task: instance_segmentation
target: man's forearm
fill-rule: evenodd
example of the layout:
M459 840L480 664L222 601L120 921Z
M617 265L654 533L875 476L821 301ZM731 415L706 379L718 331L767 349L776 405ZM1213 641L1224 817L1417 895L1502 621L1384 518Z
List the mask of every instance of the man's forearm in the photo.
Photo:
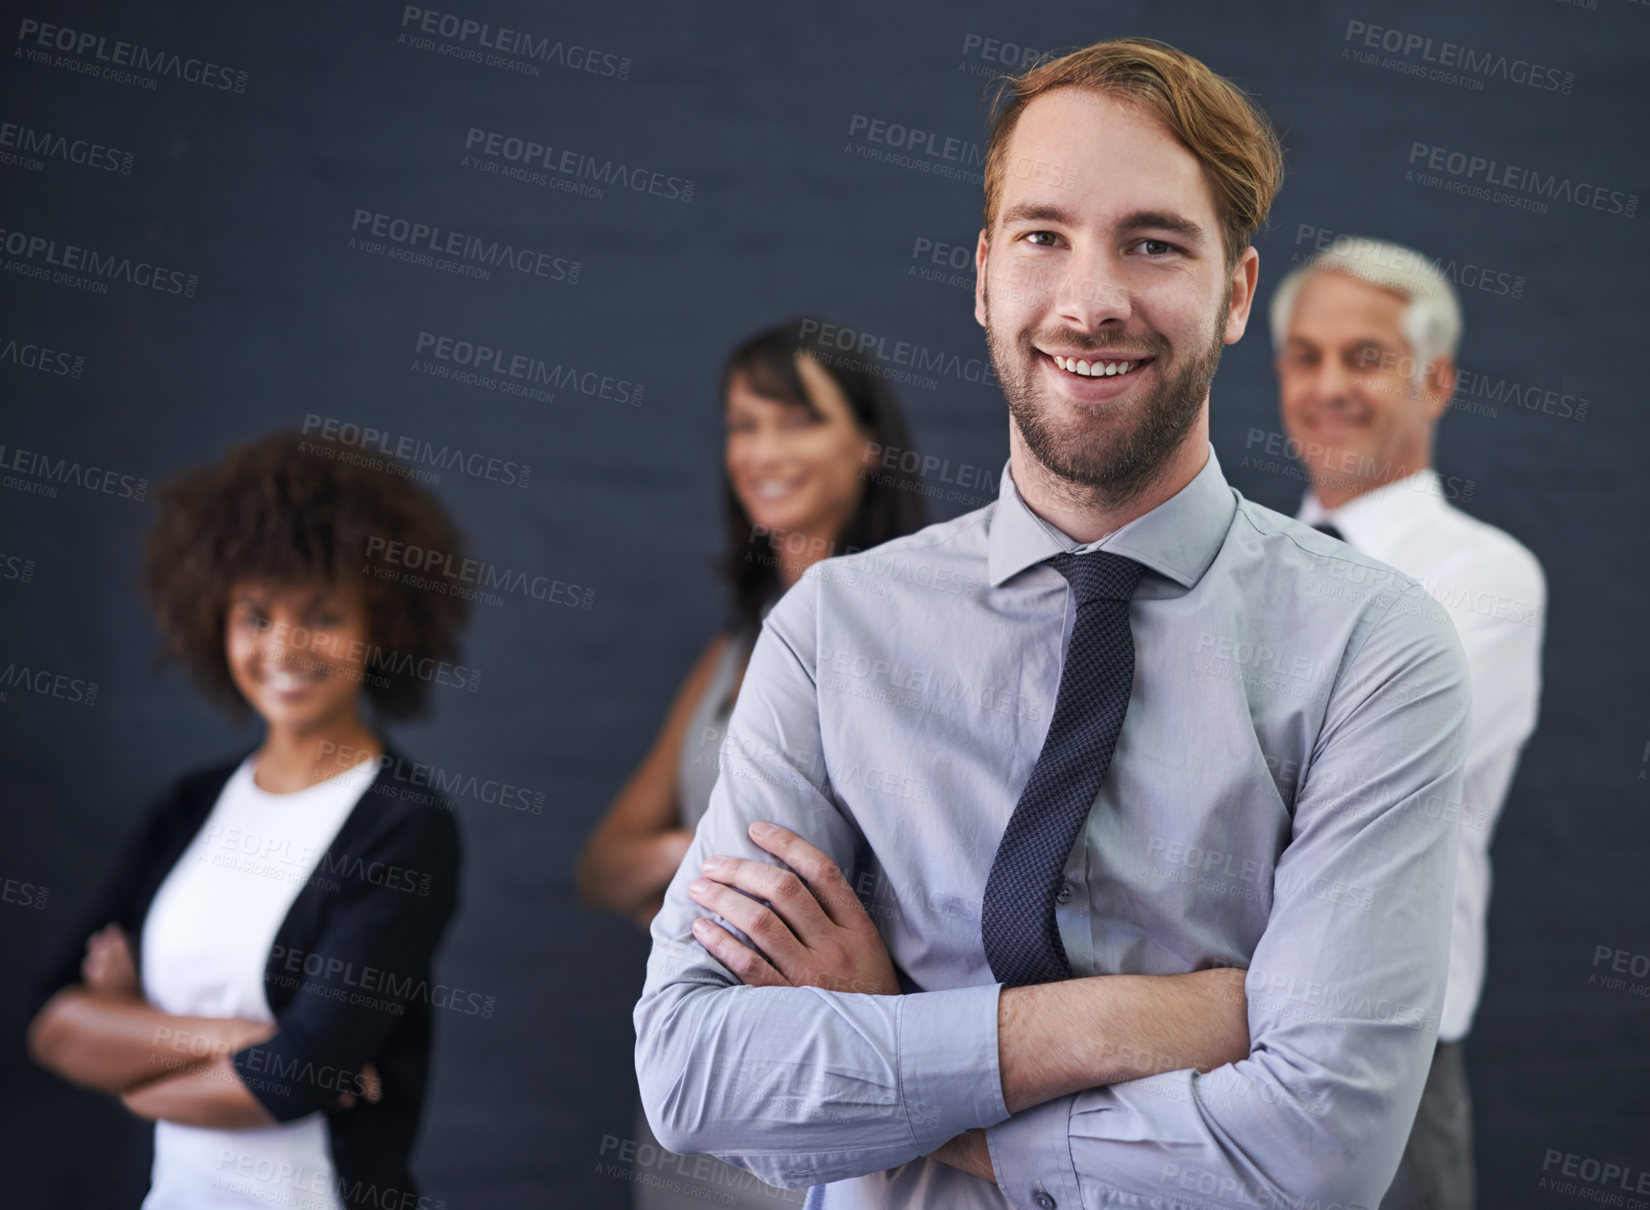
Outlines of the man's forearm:
M928 1158L941 1162L977 1178L997 1184L989 1153L986 1130L974 1129L956 1136L931 1153Z
M998 1001L999 1056L1005 1106L1013 1113L1082 1090L1188 1068L1207 1070L1248 1055L1247 1005L1241 969L1203 971L1189 976L1099 976L1003 990ZM985 1180L995 1181L984 1130L972 1130L953 1138L929 1157Z
M999 1058L1005 1106L1012 1113L1080 1091L1187 1068L1206 1070L1243 1058L1250 1052L1242 969L1204 971L1182 976L1098 976L1002 990L998 1005Z

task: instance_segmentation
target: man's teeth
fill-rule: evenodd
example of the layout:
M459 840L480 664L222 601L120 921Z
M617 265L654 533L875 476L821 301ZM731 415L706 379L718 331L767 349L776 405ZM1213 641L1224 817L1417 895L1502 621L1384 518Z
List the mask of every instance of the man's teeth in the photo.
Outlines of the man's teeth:
M1084 376L1093 377L1115 376L1128 373L1141 364L1141 361L1114 361L1110 362L1096 361L1092 363L1088 361L1056 355L1052 358L1061 369Z

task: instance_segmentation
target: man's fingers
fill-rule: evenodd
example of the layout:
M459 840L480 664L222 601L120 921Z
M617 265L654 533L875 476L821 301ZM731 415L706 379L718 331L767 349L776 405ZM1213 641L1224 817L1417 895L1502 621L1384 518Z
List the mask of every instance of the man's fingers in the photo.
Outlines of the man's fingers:
M689 894L695 903L721 916L752 939L782 972L792 969L806 957L805 947L784 920L766 905L730 887L709 879L694 879L689 886ZM814 910L820 912L816 903Z
M767 902L792 935L804 945L810 946L818 943L831 919L807 885L792 871L763 862L719 855L706 860L703 869L704 878L738 889ZM758 937L759 944L765 942L766 938ZM733 922L744 927L736 918Z
M725 929L704 917L693 922L693 933L708 953L748 986L792 986L769 963L735 938Z
M800 876L832 921L840 927L849 927L868 917L840 868L821 850L790 830L778 825L757 821L751 824L748 832L754 844L779 858Z

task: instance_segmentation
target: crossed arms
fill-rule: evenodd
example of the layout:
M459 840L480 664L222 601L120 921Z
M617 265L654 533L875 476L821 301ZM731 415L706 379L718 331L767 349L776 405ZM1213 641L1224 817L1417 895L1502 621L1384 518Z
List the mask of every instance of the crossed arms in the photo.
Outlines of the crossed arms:
M998 1000L999 1062L1004 1104L1010 1113L1081 1090L1187 1068L1205 1071L1249 1055L1249 1033L1241 970L1214 968L1181 976L1107 976L1004 990ZM710 856L688 888L693 900L737 927L738 935L702 917L692 925L695 938L746 986L816 988L879 995L900 995L900 984L879 933L840 870L821 851L787 829L757 821L749 829L752 841L789 868L734 857ZM952 1138L930 1157L995 1184L984 1131L976 1129Z
M131 1112L147 1119L223 1129L263 1128L317 1112L334 1112L383 1095L374 1061L413 997L425 993L413 974L424 971L455 908L459 862L458 833L448 810L433 808L374 816L373 832L360 849L363 870L379 859L430 873L429 893L412 894L361 878L345 879L318 935L307 949L286 948L281 973L301 982L273 1023L168 1014L146 1003L137 973L132 942L116 924L91 934L76 984L68 970L53 972L58 989L35 1014L26 1034L30 1053L41 1065L75 1084L118 1096ZM163 814L154 814L144 841L128 853L89 914L93 920L121 918L156 835L175 825ZM383 989L369 1004L352 1003L347 979L370 968L394 974L400 990ZM385 1010L384 1001L400 1002L400 1010Z
M138 981L130 941L118 926L111 924L90 936L82 966L82 982L58 991L39 1011L27 1030L28 1049L37 1062L73 1083L117 1096L131 1113L152 1120L163 1119L189 1125L234 1129L274 1125L274 1121L235 1074L226 1056L239 1048L267 1040L275 1032L272 1025L246 1019L179 1016L158 1011L144 1000Z
M649 1121L666 1147L727 1157L772 1184L794 1187L870 1175L927 1155L999 1183L1009 1201L1032 1205L1043 1190L1068 1207L1117 1191L1164 1198L1186 1174L1257 1202L1324 1195L1374 1206L1396 1167L1430 1059L1445 969L1456 834L1427 804L1457 798L1467 730L1467 693L1459 643L1449 625L1416 625L1414 611L1386 611L1345 659L1296 799L1292 834L1277 862L1271 916L1250 957L1244 1040L1231 1028L1232 974L1093 977L1020 990L970 984L891 993L869 964L839 966L845 939L813 967L870 982L865 992L813 985L773 931L754 943L784 983L752 974L716 935L692 930L704 907L687 889L708 857L727 854L772 867L776 856L745 833L754 821L777 823L809 841L825 864L856 867L865 842L805 753L821 751L806 581L770 614L732 718L712 805L655 922L647 983L635 1011L638 1076ZM1327 880L1367 886L1378 911L1353 910L1310 893ZM796 893L771 884L750 894L780 893L776 923L828 938L796 916ZM712 910L740 933L761 925L724 890Z

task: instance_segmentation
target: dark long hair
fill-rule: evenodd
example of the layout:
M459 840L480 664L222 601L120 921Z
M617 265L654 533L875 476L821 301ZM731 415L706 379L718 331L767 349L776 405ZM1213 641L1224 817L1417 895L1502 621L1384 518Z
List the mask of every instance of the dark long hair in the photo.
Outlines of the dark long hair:
M848 400L855 419L873 443L896 453L862 475L863 487L859 505L825 552L826 557L855 552L913 532L926 525L926 509L915 470L903 469L915 460L901 456L912 449L909 432L894 393L883 377L873 372L875 366L822 342L820 334L833 326L812 316L787 319L745 339L727 357L719 383L718 406L725 408L733 376L742 375L754 391L766 397L804 408L813 416L821 417L796 368L795 355L806 352L836 383ZM723 571L734 596L729 628L736 634L755 633L763 610L781 591L778 561L767 534L757 532L734 491L724 467L722 496L728 541Z

